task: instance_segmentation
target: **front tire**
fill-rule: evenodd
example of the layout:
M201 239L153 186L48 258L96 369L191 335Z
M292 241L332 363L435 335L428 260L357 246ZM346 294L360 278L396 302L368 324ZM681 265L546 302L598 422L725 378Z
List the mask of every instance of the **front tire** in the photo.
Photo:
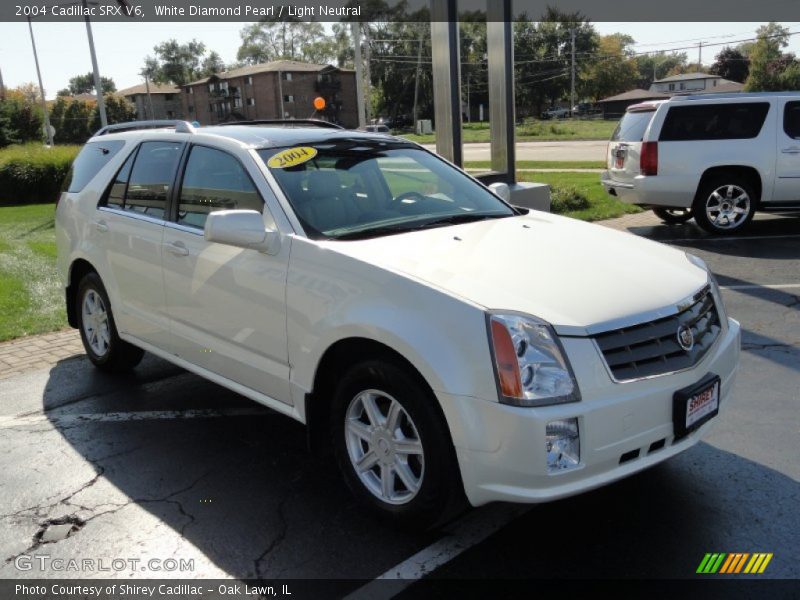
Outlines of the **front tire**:
M750 223L754 216L758 200L754 187L749 180L734 173L711 178L701 186L692 209L695 220L699 226L710 233L722 235L728 235L740 232Z
M659 217L663 222L670 224L681 224L690 220L693 216L690 208L655 207L652 208L655 215Z
M417 375L399 363L387 359L366 361L352 367L341 380L335 392L331 423L331 433L335 457L348 486L358 501L380 515L400 525L424 529L441 522L460 505L463 494L457 464L447 428L434 397Z
M93 271L83 277L78 287L76 302L78 321L78 327L87 356L96 368L109 372L120 372L134 368L142 359L144 351L124 341L119 337L107 293L98 274Z

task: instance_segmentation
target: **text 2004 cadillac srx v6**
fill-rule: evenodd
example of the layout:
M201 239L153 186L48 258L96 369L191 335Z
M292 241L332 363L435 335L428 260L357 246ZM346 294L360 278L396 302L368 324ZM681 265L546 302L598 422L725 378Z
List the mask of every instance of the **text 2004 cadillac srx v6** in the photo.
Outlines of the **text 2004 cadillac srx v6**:
M331 449L352 492L364 503L398 521L430 526L467 500L475 507L491 501L546 502L595 488L663 461L694 445L728 401L739 359L740 326L726 315L717 284L702 260L661 244L551 214L515 209L470 176L415 144L389 136L343 130L317 122L196 128L180 121L165 128L136 129L134 125L101 131L80 151L57 207L57 239L69 320L80 332L90 361L110 372L135 367L145 350L305 423L314 448Z

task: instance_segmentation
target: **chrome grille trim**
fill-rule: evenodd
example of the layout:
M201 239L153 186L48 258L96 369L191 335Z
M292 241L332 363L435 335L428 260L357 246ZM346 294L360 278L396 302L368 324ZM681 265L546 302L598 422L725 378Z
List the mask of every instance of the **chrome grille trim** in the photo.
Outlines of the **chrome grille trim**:
M710 286L706 286L686 303L682 303L675 314L597 334L591 336L601 355L614 382L629 382L687 370L699 363L712 347L720 335L722 328L718 310ZM683 326L691 328L694 338L694 345L688 352L679 345L677 337L678 329Z

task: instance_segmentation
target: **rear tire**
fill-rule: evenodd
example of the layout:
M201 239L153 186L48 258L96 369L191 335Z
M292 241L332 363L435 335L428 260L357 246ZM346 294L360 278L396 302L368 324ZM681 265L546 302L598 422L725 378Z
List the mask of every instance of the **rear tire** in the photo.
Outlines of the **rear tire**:
M758 201L754 187L747 178L732 172L728 174L724 174L712 177L702 184L692 207L693 216L698 225L710 233L721 235L730 235L742 231L753 219Z
M670 224L681 224L687 222L693 217L691 208L656 207L651 208L655 215L659 217L663 222Z
M417 375L398 362L388 358L368 360L355 365L342 378L334 394L331 422L332 443L336 460L348 486L358 501L373 512L401 526L422 530L441 523L465 504L457 463L446 424L438 409L437 401Z
M107 293L98 274L90 271L79 283L76 299L76 310L80 334L87 356L96 368L108 372L119 372L128 370L136 366L142 359L144 352L143 350L126 342L119 337Z

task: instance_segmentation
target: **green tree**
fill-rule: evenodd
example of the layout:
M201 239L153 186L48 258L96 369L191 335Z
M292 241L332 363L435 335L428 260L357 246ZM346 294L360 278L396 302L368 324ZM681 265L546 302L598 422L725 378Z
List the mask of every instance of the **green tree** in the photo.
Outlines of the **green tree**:
M94 80L93 72L73 77L69 80L68 88L59 91L57 95L76 95L90 93L95 93ZM116 91L116 86L112 78L100 77L103 93L112 93Z
M757 39L752 48L749 55L750 63L748 76L745 83L745 91L776 91L782 89L780 62L783 57L782 51L788 44L788 29L774 22L770 23L757 29Z
M203 61L201 68L201 75L205 77L222 72L226 70L226 66L219 54L215 51L211 51Z
M257 64L282 59L321 63L327 62L333 58L333 47L321 23L296 20L286 21L265 21L245 26L240 33L242 44L237 53L237 59L247 64Z
M747 79L749 72L749 60L738 48L726 47L716 55L715 61L710 67L709 72L729 80L743 83Z
M158 83L171 83L177 85L183 85L201 77L202 73L202 63L206 50L204 43L195 40L182 44L175 39L171 39L154 47L155 58L148 56L145 60L145 65L144 69L150 73L152 80Z
M109 125L117 123L123 123L136 120L137 116L135 107L124 97L113 94L108 94L104 96L106 109L107 121ZM96 105L92 111L90 125L90 131L94 132L101 128L101 124L99 110Z
M599 37L597 56L582 72L582 91L596 101L629 90L636 85L639 75L636 59L631 48L634 42L633 38L627 35L617 33Z
M92 103L76 100L72 100L65 109L64 116L61 125L61 130L56 132L56 138L59 143L76 144L82 144L90 137L89 124L89 120L92 110Z

